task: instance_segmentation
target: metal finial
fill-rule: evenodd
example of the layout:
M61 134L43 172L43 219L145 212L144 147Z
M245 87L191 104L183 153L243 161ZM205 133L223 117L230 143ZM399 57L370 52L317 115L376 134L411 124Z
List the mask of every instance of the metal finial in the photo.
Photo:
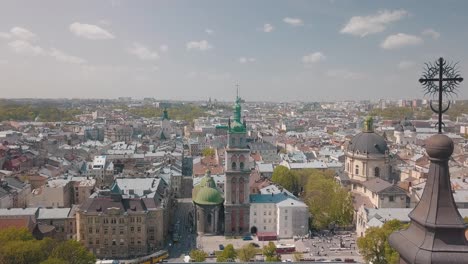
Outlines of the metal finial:
M438 95L438 108L434 107L431 99L430 106L432 111L438 114L438 120L437 124L439 133L442 133L442 127L444 124L442 121L442 116L450 107L450 100L445 108L444 108L442 104L443 95L448 96L455 94L458 86L463 80L458 69L458 63L449 63L441 57L434 63L425 63L425 66L423 76L418 80L422 84L426 95L432 95L430 96Z

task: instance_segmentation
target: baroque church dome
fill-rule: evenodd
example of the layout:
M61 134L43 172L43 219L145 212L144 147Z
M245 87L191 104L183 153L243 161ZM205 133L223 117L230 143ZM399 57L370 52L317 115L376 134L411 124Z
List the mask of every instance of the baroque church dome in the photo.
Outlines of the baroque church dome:
M364 122L364 128L362 132L353 137L348 146L347 150L351 152L362 154L379 154L384 155L388 150L388 146L384 138L373 131L373 119L369 116Z
M212 177L209 170L208 170L205 175L201 180L199 184L194 188L193 193L193 200L196 204L203 205L218 205L224 202L222 192L217 189L216 184Z

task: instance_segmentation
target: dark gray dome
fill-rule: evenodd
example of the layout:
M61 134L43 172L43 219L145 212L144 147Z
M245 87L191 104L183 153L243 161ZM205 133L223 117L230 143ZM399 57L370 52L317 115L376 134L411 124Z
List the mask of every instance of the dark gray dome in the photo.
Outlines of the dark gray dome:
M398 124L397 126L396 124L395 131L402 132L404 131L404 129L402 125L400 124Z
M361 132L354 137L349 144L347 150L353 152L358 152L361 154L385 154L388 149L387 143L383 137L373 132Z

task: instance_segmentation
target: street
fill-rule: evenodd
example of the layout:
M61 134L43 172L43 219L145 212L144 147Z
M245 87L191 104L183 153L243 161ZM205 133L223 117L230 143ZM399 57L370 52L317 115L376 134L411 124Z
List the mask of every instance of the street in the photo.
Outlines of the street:
M169 245L168 249L170 257L168 261L171 262L183 262L183 257L192 249L196 247L196 241L195 243L196 236L189 231L193 231L193 226L189 219L189 213L192 212L193 214L193 206L191 198L180 198L182 199L177 199L177 203L173 220L172 224L173 226L173 236L170 238L179 241L172 241Z

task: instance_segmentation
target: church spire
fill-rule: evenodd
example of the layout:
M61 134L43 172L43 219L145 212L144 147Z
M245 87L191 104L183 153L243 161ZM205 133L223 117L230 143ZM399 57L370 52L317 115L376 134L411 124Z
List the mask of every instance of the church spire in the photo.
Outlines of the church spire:
M169 119L167 108L164 108L162 119L163 120L170 120L170 117Z

